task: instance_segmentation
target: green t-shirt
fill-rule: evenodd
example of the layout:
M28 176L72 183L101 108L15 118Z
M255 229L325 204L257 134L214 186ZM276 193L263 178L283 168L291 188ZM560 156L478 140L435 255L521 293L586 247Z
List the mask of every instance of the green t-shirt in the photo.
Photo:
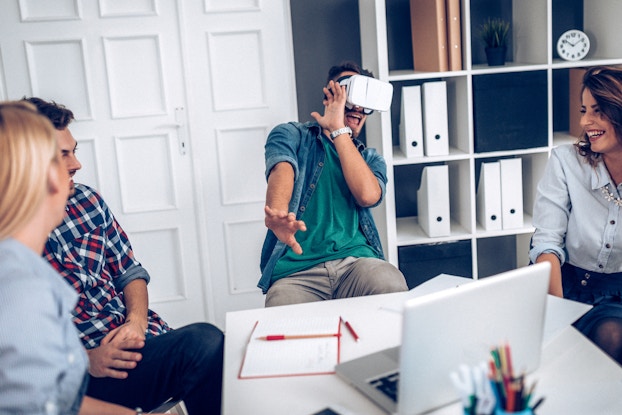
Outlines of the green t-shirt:
M355 200L348 187L343 174L337 152L333 144L324 138L323 143L326 154L325 163L314 192L301 218L307 226L307 232L296 232L296 238L303 250L302 255L295 254L289 247L283 256L277 262L272 275L272 282L297 272L311 268L321 263L350 256L357 257L379 257L378 253L370 246L359 227L359 217Z

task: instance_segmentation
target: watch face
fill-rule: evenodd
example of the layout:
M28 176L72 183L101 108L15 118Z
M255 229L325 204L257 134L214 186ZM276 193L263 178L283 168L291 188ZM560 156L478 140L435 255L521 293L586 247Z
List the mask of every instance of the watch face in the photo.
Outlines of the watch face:
M574 61L582 59L587 55L590 47L590 42L588 37L584 32L574 29L565 32L561 35L557 43L557 51L560 57L565 60Z

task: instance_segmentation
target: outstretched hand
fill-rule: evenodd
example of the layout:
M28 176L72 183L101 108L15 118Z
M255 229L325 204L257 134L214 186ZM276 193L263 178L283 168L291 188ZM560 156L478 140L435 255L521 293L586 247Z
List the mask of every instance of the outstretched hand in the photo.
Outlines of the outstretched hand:
M273 209L268 206L265 206L265 226L270 229L280 241L284 243L290 247L295 254L302 254L302 249L295 237L295 233L298 231L306 231L306 226L304 222L300 220L296 220L295 213Z
M339 84L331 80L328 85L329 86L323 88L326 98L323 102L324 106L324 115L321 115L317 112L312 112L311 115L318 123L323 128L330 132L336 130L345 126L345 107L347 95L346 87Z

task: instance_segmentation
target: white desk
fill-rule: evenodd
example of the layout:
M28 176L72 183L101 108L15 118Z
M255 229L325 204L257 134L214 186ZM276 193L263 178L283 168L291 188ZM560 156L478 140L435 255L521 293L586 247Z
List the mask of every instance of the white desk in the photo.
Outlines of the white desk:
M345 331L341 345L341 361L346 361L401 343L401 315L384 307L389 304L401 304L409 293L396 293L279 307L248 310L227 313L226 322L223 391L223 415L264 414L309 415L331 405L336 405L349 411L353 414L386 414L370 401L335 375L322 375L239 380L238 375L246 344L257 319L307 316L314 315L341 315L353 325L360 337L360 341L356 342ZM547 398L538 410L538 415L579 414L622 414L622 369L571 326L557 333L545 346L540 367L530 378L538 379L537 392ZM439 415L462 414L460 403L455 403L433 413Z

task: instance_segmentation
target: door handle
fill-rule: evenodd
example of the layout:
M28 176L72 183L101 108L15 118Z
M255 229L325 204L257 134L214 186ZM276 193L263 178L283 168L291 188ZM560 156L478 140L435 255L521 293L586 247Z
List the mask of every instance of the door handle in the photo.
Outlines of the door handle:
M175 122L174 126L177 130L179 151L182 156L187 154L187 149L186 124L186 115L184 107L175 107Z

